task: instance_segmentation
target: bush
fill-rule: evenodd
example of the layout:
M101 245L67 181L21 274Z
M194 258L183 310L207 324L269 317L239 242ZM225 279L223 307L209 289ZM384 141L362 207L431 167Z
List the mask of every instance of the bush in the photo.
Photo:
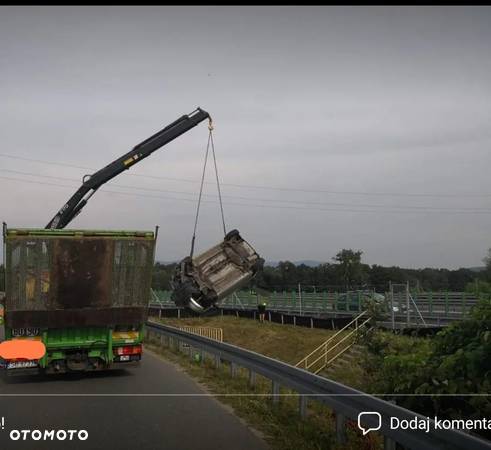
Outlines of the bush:
M475 280L475 281L467 283L465 290L466 292L474 294L479 296L483 294L491 294L491 283L481 280Z
M489 393L491 388L491 300L482 300L474 308L469 319L451 324L431 339L417 339L380 332L376 332L367 338L369 354L366 358L365 365L370 382L372 392L392 394L425 394L424 397L394 397L398 404L426 415L437 414L444 417L474 419L491 416L491 398L481 396L459 396L459 394L476 394ZM482 434L489 437L490 431L483 431Z

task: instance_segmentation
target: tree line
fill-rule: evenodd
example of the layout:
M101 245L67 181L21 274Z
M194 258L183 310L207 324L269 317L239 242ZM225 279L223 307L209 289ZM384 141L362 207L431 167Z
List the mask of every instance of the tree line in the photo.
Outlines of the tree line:
M462 268L454 270L439 268L410 269L393 266L388 267L375 264L371 265L362 262L362 250L341 249L331 261L312 267L304 264L296 265L289 261L281 261L275 266L266 266L255 278L249 288L257 287L270 291L286 291L297 290L299 286L305 291L323 290L340 291L362 289L374 289L378 292L386 292L389 287L389 282L403 284L409 282L410 288L422 291L452 291L461 292L466 291L491 293L491 248L483 260L485 270L477 271L466 268ZM170 283L176 263L167 264L156 262L154 266L152 285L153 289L160 290L171 290ZM0 291L5 291L3 271L3 265L0 265Z
M454 270L439 268L408 269L395 266L387 267L375 264L371 265L362 262L362 250L343 249L328 263L323 263L314 267L303 264L297 265L289 261L281 261L275 266L266 266L257 276L250 287L258 287L270 291L282 291L297 290L299 285L303 291L323 290L340 291L360 289L374 289L378 292L386 292L389 287L389 282L405 284L409 282L410 288L422 291L453 291L457 292L472 291L491 293L491 248L483 261L486 269L479 271L463 268ZM152 287L159 290L169 290L171 278L176 264L169 264L155 263Z

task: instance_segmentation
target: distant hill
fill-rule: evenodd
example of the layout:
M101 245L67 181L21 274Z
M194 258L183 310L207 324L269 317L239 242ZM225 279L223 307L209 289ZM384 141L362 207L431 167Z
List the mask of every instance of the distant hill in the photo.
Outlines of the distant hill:
M324 262L313 260L300 260L296 261L291 261L294 265L298 266L303 264L309 267L316 267L324 263ZM468 267L464 269L470 270L477 273L485 270L487 268L484 266L477 266L473 267ZM280 261L266 261L264 265L272 267L277 267ZM163 265L175 264L179 261L157 261Z
M323 264L323 262L312 260L300 260L298 261L291 261L294 265L298 266L303 264L310 267L316 267L322 264ZM265 264L266 266L277 267L279 263L279 261L266 261Z
M312 260L300 260L298 261L291 261L294 265L298 266L303 264L310 267L316 267L323 263L318 261ZM277 267L279 263L279 261L266 261L264 265L272 267ZM155 261L162 265L166 265L175 264L179 262L177 261Z

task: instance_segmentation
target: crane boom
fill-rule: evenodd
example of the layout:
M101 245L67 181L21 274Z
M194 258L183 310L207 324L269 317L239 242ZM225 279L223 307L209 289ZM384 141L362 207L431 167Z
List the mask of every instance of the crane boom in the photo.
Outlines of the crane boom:
M72 196L44 228L49 229L59 229L63 228L77 216L90 198L95 193L99 187L112 179L138 162L147 157L160 148L197 125L207 118L211 120L209 113L199 108L187 115L184 115L147 139L137 145L130 151L109 164L92 175L86 175L83 179L83 184Z

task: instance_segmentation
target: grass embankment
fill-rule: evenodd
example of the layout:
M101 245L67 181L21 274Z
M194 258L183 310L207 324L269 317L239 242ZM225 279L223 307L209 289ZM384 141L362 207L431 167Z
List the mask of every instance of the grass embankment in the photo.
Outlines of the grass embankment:
M161 319L163 323L174 326L198 326L223 328L223 341L294 365L338 331L315 328L309 328L290 325L283 325L272 322L261 323L247 318L237 318L233 316L217 316L206 318L188 318L184 319L170 318ZM360 361L353 361L349 366L337 367L333 368L329 374L329 378L360 390L367 388L366 378Z
M309 353L333 335L336 331L321 329L312 329L290 325L283 325L267 321L263 323L249 319L230 316L216 316L218 317L192 318L181 319L171 318L161 319L163 323L174 326L197 326L223 328L223 341L294 365Z
M348 429L348 444L338 445L335 438L334 416L331 410L315 401L308 401L308 418L301 420L298 413L298 397L295 392L282 388L281 394L291 394L281 397L279 404L274 405L269 396L271 392L271 382L258 374L255 387L251 388L248 384L247 371L241 369L235 378L231 378L229 365L223 364L217 371L212 360L206 360L201 364L191 361L188 355L174 352L165 347L148 344L151 349L160 353L167 359L177 363L193 377L206 386L209 391L217 395L219 400L232 407L237 415L264 434L266 440L273 449L289 450L350 449L382 449L381 437L372 433L363 438L354 423ZM289 363L294 364L331 336L334 332L330 330L303 328L266 322L261 324L257 321L224 316L220 317L185 319L162 319L162 322L174 326L203 326L223 328L224 341Z

